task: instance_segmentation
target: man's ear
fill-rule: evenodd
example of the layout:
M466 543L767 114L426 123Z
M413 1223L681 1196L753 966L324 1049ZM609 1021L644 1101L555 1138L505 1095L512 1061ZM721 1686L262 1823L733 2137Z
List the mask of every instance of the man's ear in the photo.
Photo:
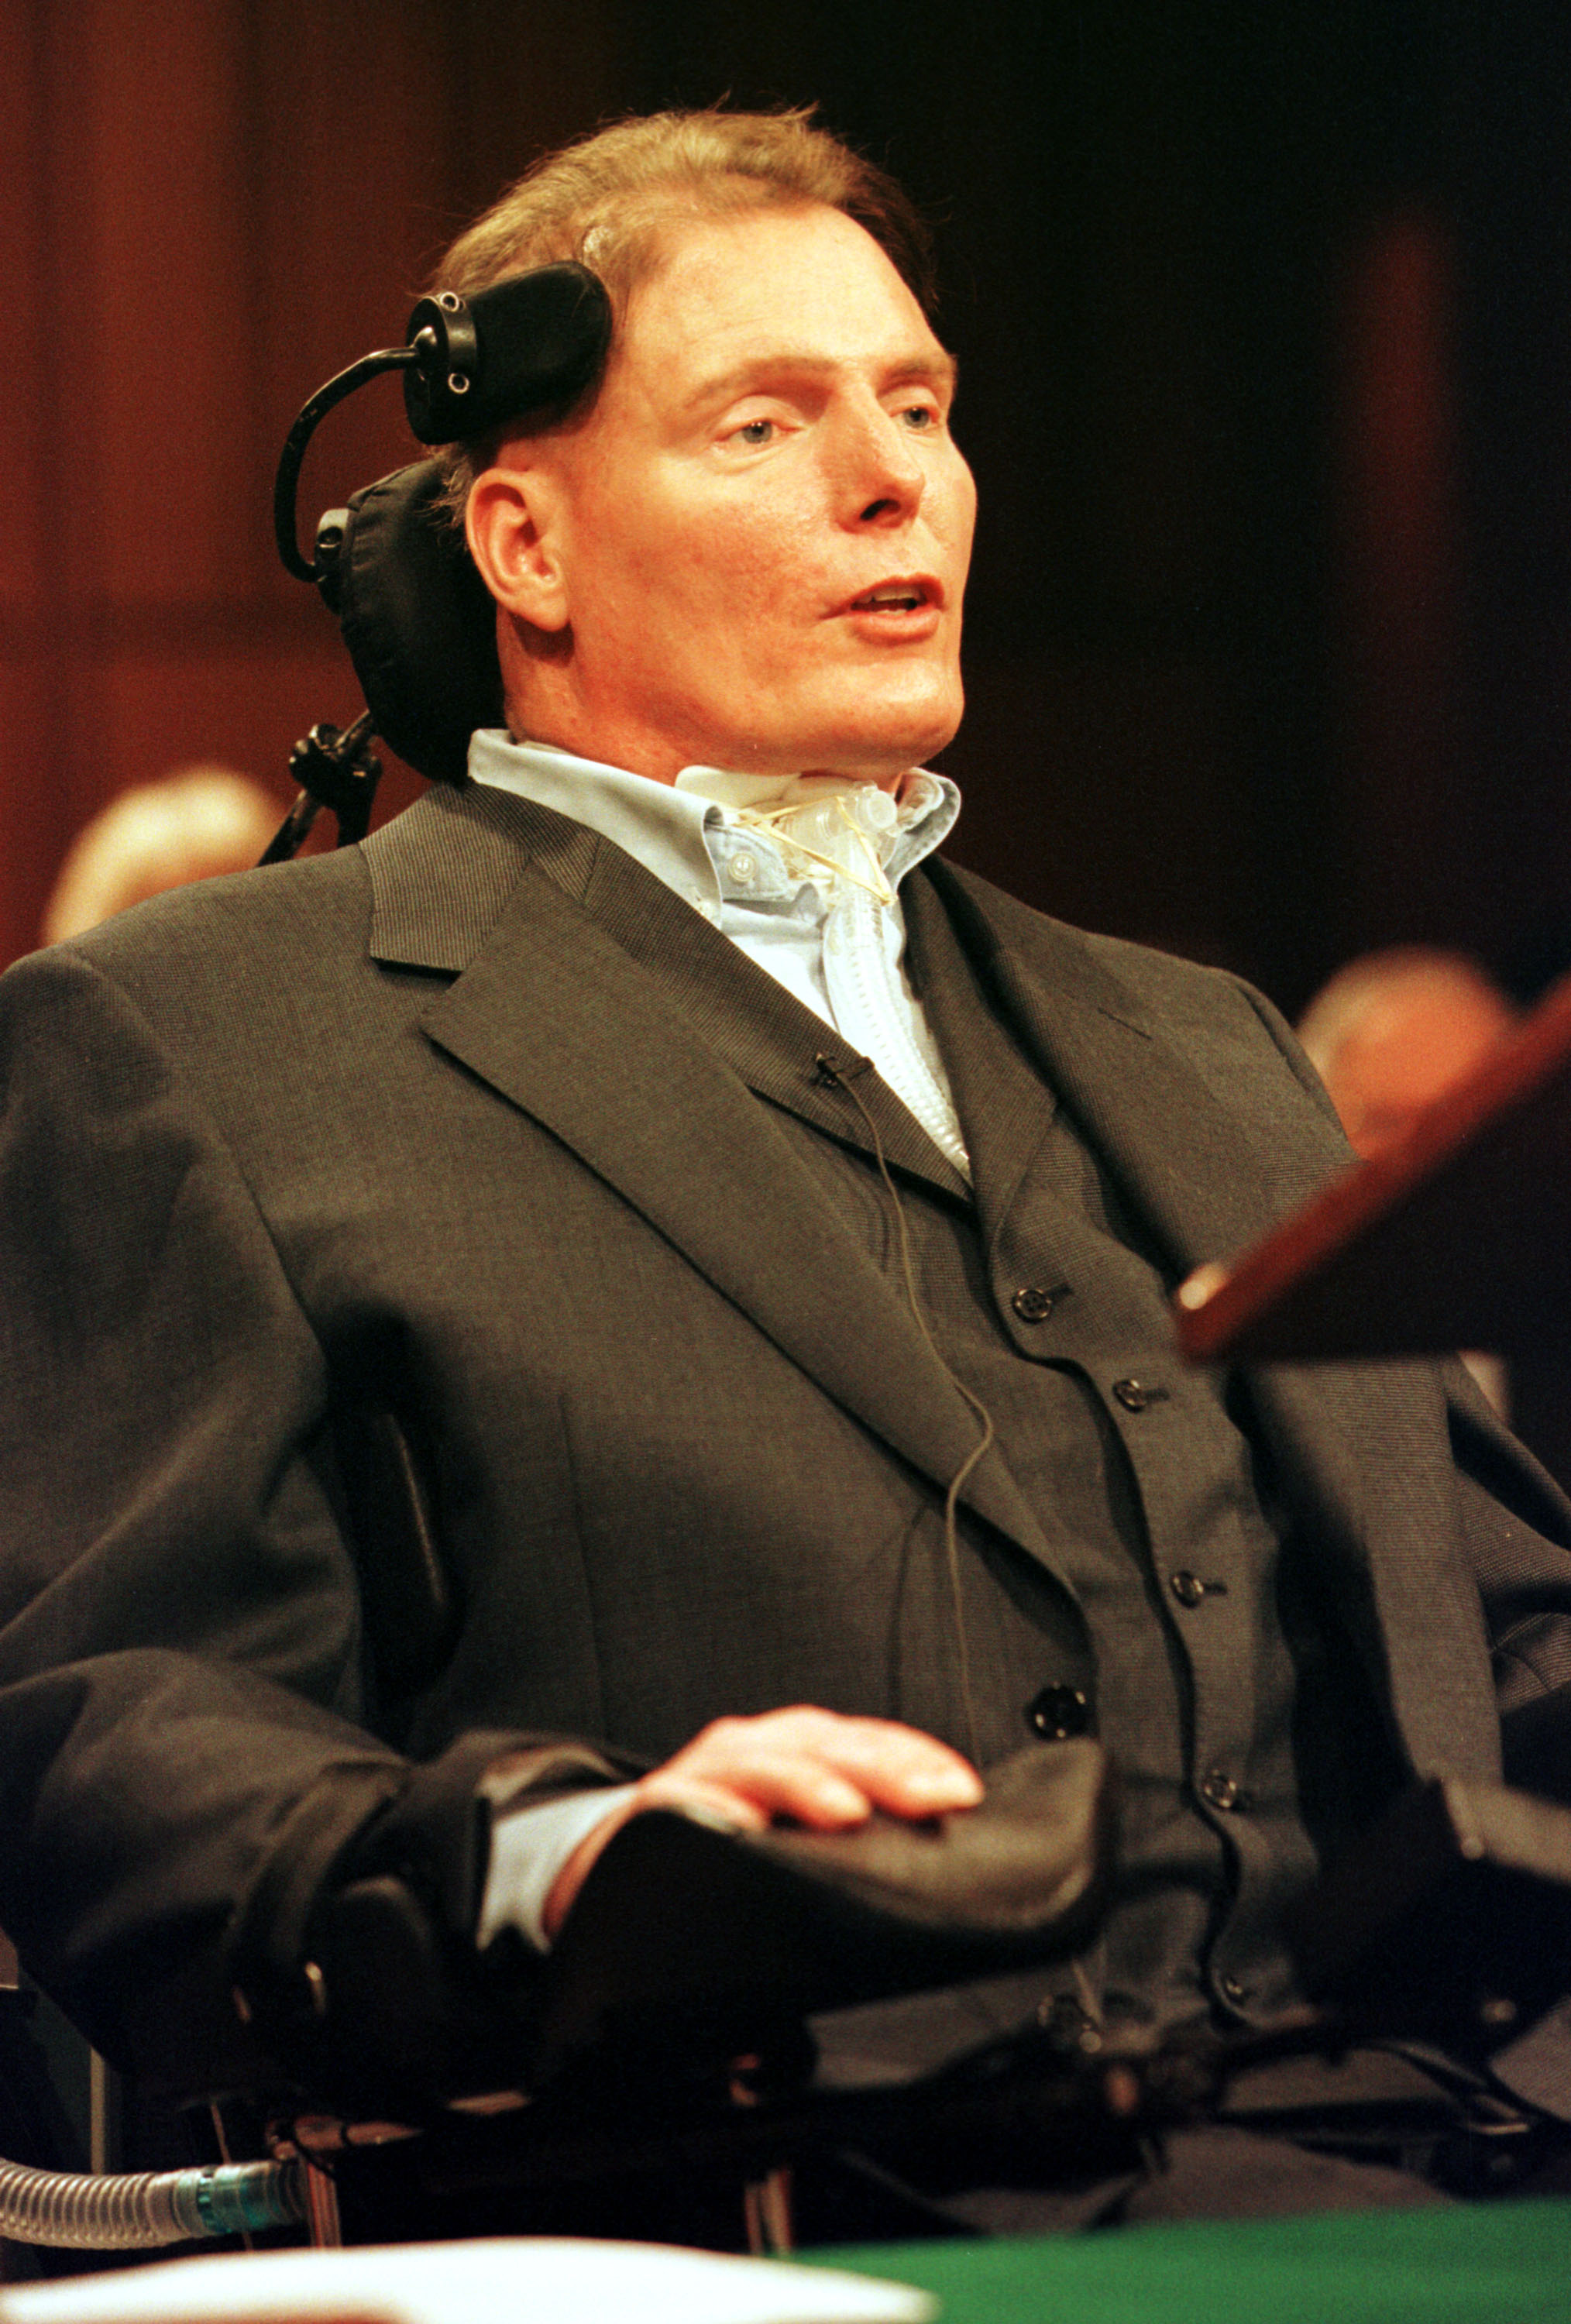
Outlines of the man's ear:
M569 617L566 586L558 553L555 494L550 479L540 472L494 466L482 473L471 489L466 509L466 532L471 554L490 594L503 609L541 631L553 633L568 627Z

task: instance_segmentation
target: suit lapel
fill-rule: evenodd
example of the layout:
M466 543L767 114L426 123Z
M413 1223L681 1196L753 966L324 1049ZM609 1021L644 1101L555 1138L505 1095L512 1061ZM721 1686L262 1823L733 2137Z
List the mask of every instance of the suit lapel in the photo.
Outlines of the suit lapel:
M1253 1135L1231 1101L1231 1075L1240 1065L1258 1068L1258 1031L1235 1058L1213 1011L1199 1010L1178 1048L1136 993L1102 964L1085 938L934 862L930 880L908 882L907 919L924 951L934 943L933 916L946 908L984 986L1044 1080L1114 1173L1123 1196L1151 1229L1175 1277L1255 1240L1275 1220L1321 1185L1336 1162L1336 1141L1299 1106L1283 1109L1266 1134Z
M992 1255L1033 1157L1050 1129L1059 1106L1051 1083L1031 1070L988 1004L975 967L967 958L950 918L926 880L909 881L902 890L908 938L907 966L945 1061L973 1168L975 1204L988 1252Z
M960 1200L969 1199L966 1183L886 1084L869 1070L857 1073L858 1054L827 1025L708 923L615 846L600 847L579 901L624 953L658 979L669 1003L676 1005L709 1048L760 1096L795 1113L826 1134L872 1154L873 1141L861 1112L831 1089L816 1067L821 1056L845 1075L856 1074L857 1093L878 1131L878 1142L890 1164L931 1182Z
M676 1006L659 973L626 952L582 901L601 880L622 911L630 881L661 928L670 905L686 943L726 943L638 866L564 818L506 795L474 792L430 797L368 843L374 900L372 954L389 964L461 971L423 1012L427 1036L568 1145L827 1392L942 1489L969 1456L976 1434L971 1412L933 1361L910 1317L732 1064L716 1053L704 1016ZM968 1480L966 1499L991 1523L1043 1559L1047 1545L1000 1456L991 1453ZM781 1060L770 1067L771 1094L812 1119L827 1099L813 1088L813 1058L820 1047L841 1065L857 1062L826 1026L802 1043L798 1088ZM846 1118L837 1111L827 1127L846 1137Z

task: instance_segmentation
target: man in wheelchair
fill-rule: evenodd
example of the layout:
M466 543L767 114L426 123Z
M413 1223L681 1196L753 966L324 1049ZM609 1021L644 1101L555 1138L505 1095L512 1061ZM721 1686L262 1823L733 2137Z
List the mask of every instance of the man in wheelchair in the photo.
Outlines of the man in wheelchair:
M1332 1111L1274 1010L1233 977L1052 924L943 860L956 791L925 767L960 720L959 630L974 508L918 221L893 184L800 116L694 115L625 123L541 164L454 246L439 281L462 294L547 262L584 263L610 295L610 355L582 393L448 451L447 493L494 609L505 724L475 733L467 768L361 845L163 898L4 979L1 1916L37 1977L115 2063L184 2100L249 2091L265 2112L472 2127L564 2083L685 2131L724 2177L683 2074L723 2061L732 2137L753 2102L855 2107L855 2200L822 2194L825 2232L1429 2199L1492 2139L1543 2162L1571 2107L1571 2052L1548 1936L1505 1986L1461 1895L1481 1848L1459 1838L1375 2022L1314 2016L1298 1913L1318 1876L1395 1816L1450 1831L1508 1775L1552 1790L1571 1652L1571 1511L1453 1365L1187 1370L1166 1303L1192 1266L1252 1240L1345 1160ZM514 2188L489 2146L460 2218L706 2232L696 2200ZM817 2082L747 2019L781 1988L818 2035Z

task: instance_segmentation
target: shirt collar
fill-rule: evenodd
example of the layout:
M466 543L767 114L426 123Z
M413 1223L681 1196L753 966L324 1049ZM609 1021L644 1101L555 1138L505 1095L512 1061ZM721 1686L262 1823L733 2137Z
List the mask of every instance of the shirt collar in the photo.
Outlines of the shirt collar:
M726 811L713 799L553 746L513 741L504 729L481 729L472 736L468 765L474 781L520 794L597 833L628 853L679 895L720 903L720 881L707 835L726 826ZM947 836L959 813L959 792L948 777L918 770L931 796L900 837L885 870L892 889Z

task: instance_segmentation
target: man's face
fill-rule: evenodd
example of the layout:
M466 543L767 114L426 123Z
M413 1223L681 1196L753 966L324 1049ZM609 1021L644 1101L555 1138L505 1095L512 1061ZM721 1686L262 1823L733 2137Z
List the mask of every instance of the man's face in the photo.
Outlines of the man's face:
M597 405L582 429L504 447L498 466L516 471L531 504L565 629L526 593L522 639L535 641L510 673L510 710L527 733L669 780L690 762L783 774L815 770L885 781L943 747L963 708L957 650L975 502L971 475L947 431L954 368L889 259L861 226L830 208L810 208L693 222L674 232L660 268L633 292Z

